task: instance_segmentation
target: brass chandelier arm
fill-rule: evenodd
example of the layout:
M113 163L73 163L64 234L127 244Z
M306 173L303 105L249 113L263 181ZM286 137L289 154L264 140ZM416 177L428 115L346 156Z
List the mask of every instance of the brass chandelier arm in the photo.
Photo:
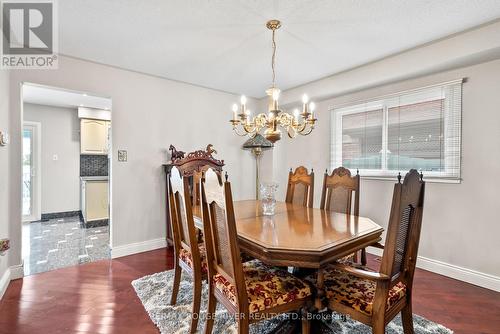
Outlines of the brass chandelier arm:
M307 132L303 132L302 130L302 132L298 132L300 135L305 136L309 135L313 130L314 128L312 125Z
M297 135L297 130L292 127L288 127L287 130L287 134L289 138L294 139ZM289 131L292 130L293 130L293 132Z
M243 124L243 129L248 133L253 133L259 130L257 128L253 123L254 122L250 122L250 124Z
M238 127L237 126L233 126L233 131L239 136L244 137L242 136L247 136L248 134L247 132L241 133L238 131Z

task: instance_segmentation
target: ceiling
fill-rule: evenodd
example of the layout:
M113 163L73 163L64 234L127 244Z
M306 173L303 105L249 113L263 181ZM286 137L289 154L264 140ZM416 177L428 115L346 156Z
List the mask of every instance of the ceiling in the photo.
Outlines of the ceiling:
M93 95L88 93L72 91L68 90L33 84L23 84L23 102L60 107L76 108L81 107L109 110L111 109L111 100L112 99Z
M239 93L261 98L271 82L271 34L265 27L265 21L274 18L280 19L283 25L277 34L277 84L283 90L352 68L479 25L500 17L500 1L494 0L276 0L150 0L146 1L118 0L97 1L87 0L59 0L60 53L141 72L234 93Z

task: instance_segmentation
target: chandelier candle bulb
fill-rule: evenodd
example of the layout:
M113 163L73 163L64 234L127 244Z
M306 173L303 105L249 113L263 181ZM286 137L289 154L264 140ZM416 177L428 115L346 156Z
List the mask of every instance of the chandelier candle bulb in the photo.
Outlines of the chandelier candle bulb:
M273 88L272 98L273 100L273 110L277 110L279 109L278 102L279 97L280 93L281 92L277 89Z
M251 113L251 112L248 108L245 113L246 113L246 124L249 125L250 125Z
M308 117L307 116L309 112L309 109L308 105L309 99L307 95L305 93L302 97L303 107L303 112L304 117Z
M246 96L242 95L240 99L241 105L241 115L242 113L243 117L245 117L246 111L246 103L247 101Z
M233 121L237 121L237 116L238 106L235 104L234 103L232 107L233 115Z

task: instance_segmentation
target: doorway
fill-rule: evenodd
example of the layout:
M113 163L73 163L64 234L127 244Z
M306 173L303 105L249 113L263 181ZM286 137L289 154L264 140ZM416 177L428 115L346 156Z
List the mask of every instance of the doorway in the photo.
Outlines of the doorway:
M76 265L81 265L91 262L110 259L111 197L111 130L112 126L111 113L111 99L87 92L81 92L30 83L22 83L22 91L22 196L22 253L25 276Z

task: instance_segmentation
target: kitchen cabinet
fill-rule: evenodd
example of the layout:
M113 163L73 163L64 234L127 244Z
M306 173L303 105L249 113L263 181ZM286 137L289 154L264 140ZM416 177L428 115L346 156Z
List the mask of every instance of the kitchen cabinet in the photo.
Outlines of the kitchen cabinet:
M109 207L108 180L100 177L92 177L84 178L82 177L81 193L82 203L82 213L85 223L97 220L105 220L109 219Z
M80 128L80 132L81 154L102 155L108 155L108 143L109 125L109 121L92 119L81 119Z

